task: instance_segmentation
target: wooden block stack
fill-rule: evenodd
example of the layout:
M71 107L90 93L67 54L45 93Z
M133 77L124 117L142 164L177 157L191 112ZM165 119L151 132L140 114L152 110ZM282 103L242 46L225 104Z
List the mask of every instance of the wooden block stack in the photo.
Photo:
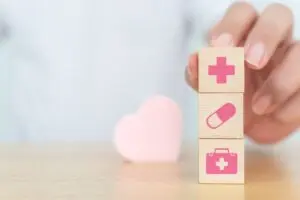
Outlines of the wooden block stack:
M199 98L198 102L199 122L199 183L244 184L244 131L243 126L244 122L243 115L244 71L244 49L236 47L222 48L208 47L200 50L199 55Z

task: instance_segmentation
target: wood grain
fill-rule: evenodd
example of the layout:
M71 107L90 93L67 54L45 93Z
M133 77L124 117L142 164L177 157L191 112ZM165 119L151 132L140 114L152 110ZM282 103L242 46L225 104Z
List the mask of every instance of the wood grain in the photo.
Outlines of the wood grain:
M198 157L197 143L186 143L183 147L181 159L178 163L152 164L138 164L124 163L109 143L55 144L32 145L28 144L16 145L10 145L4 144L0 145L0 199L7 200L101 200L184 200L215 200L222 199L239 200L243 199L252 200L262 199L283 200L300 200L300 161L299 156L300 148L299 141L291 140L278 145L269 147L261 147L254 145L246 145L246 166L245 170L246 182L245 186L225 185L198 185L197 165Z

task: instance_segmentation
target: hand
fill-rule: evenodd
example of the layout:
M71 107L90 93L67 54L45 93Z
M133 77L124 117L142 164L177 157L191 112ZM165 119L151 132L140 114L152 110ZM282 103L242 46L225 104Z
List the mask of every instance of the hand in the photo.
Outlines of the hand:
M258 143L275 143L284 139L288 136L300 126L300 42L293 40L293 15L290 9L283 5L279 4L271 4L259 15L251 5L243 2L239 2L234 4L229 8L224 16L212 29L209 34L209 42L211 46L241 46L245 48L245 65L246 63L245 76L245 134ZM198 58L196 53L190 57L188 66L186 70L186 80L191 87L198 91Z

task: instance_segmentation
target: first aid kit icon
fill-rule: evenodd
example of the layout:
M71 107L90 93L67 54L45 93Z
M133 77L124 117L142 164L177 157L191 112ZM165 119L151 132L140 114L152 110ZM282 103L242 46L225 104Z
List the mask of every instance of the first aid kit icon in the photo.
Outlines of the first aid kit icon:
M227 148L215 148L213 152L209 153L207 153L206 158L206 174L237 174L238 168L238 157L237 153L233 153Z

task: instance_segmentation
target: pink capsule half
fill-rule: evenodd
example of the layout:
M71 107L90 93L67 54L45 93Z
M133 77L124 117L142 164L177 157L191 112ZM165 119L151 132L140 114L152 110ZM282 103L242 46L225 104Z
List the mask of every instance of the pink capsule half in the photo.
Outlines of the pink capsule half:
M230 119L236 114L236 107L231 103L227 103L225 104L213 113L208 116L206 120L207 125L212 129L215 129L219 127L229 120Z

